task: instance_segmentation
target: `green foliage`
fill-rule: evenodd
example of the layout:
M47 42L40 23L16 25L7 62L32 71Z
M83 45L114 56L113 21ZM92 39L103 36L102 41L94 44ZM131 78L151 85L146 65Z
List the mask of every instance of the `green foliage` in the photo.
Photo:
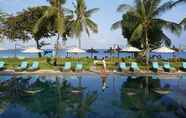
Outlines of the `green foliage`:
M35 25L37 21L41 18L47 9L49 7L45 6L41 6L39 7L34 7L26 9L21 12L17 13L17 15L16 16L12 16L8 17L5 23L4 24L4 35L9 39L17 40L15 39L17 39L25 41L32 39L32 38L35 39L37 46L37 48L41 48L45 43L39 43L39 40L42 38L51 36L53 34L50 31L50 26L44 27L43 27L41 31L35 34L33 32L34 25Z
M29 38L30 40L30 36L26 33L28 32L23 31L25 30L21 28L22 24L21 19L19 16L11 16L7 18L3 25L4 25L2 29L3 33L3 37L4 36L8 39L12 40L21 39L24 41L28 40Z
M35 25L33 30L34 34L36 34L41 31L43 30L41 29L48 27L46 26L51 26L52 28L53 33L57 33L61 35L63 38L63 36L65 32L65 18L63 9L61 5L65 3L65 1L63 0L49 0L49 1L51 5L52 6L48 7L44 14L42 16Z
M178 1L174 2L172 1L163 2L163 0L136 0L134 6L131 6L127 4L123 4L118 7L118 11L123 13L123 18L122 20L117 22L112 25L112 29L116 29L120 27L122 28L123 36L128 39L128 43L134 46L142 49L143 48L147 48L146 42L146 38L148 37L149 47L152 48L156 48L163 44L170 46L171 44L171 40L167 37L163 31L164 29L168 29L169 30L177 35L179 35L181 31L181 29L180 25L174 22L172 22L159 18L162 14L176 6L177 4L181 2L182 1ZM145 36L145 32L147 32L147 37Z
M98 31L98 27L96 23L89 17L91 17L93 13L97 12L99 10L98 8L94 8L89 10L87 10L87 7L84 0L76 0L76 3L74 3L74 18L76 18L72 21L71 26L71 28L72 34L79 38L81 37L81 33L85 31L88 35L88 36L90 35L90 31L94 32L92 33L97 33ZM81 47L80 44L80 38L79 41L79 47Z

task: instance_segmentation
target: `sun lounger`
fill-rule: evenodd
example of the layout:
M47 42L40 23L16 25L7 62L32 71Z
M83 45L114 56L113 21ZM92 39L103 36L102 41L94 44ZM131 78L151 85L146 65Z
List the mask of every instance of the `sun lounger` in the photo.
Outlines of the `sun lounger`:
M39 62L38 61L34 61L32 64L32 65L28 70L30 71L34 71L39 69Z
M164 62L163 67L164 71L167 72L174 71L176 69L172 67L171 66L169 62Z
M186 75L182 75L181 78L181 79L186 80Z
M21 71L26 70L28 66L28 62L26 61L21 62L21 65L16 68L16 71Z
M156 72L159 70L159 66L158 62L152 62L152 70Z
M182 67L180 68L184 71L186 71L186 62L182 62Z
M132 62L131 65L131 70L134 71L139 71L140 70L138 64L136 62Z
M83 69L83 64L79 63L77 63L75 69L75 71L82 71Z
M71 70L71 62L65 62L64 66L63 71L67 71Z
M152 75L152 79L155 80L159 79L158 78L157 75Z
M0 70L2 70L6 67L3 66L5 66L5 62L1 61L0 64Z
M119 67L118 67L120 71L123 71L128 70L127 65L126 67L126 63L122 62L120 64L119 62Z

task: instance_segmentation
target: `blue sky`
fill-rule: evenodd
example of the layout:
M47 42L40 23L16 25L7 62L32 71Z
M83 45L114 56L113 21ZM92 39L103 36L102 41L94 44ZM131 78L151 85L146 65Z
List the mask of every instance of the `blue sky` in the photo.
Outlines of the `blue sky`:
M90 47L97 48L108 48L114 44L118 44L122 46L126 46L127 42L122 36L120 30L112 31L110 29L112 23L120 19L121 19L121 14L116 12L117 6L123 3L132 4L134 0L86 0L86 1L88 8L100 8L100 9L93 17L93 18L97 23L99 27L99 33L95 34L91 34L91 36L87 38L87 35L83 34L81 40L82 38L82 48L92 48ZM41 5L48 5L48 3L44 0L0 0L0 9L5 11L9 13L10 14L14 14L28 7L36 6ZM186 3L185 5L181 5L168 12L163 16L160 16L163 18L171 21L175 21L180 22L181 20L185 15L186 18L186 11L185 13ZM184 44L186 45L186 32L183 32L181 36L179 37L173 35L169 32L167 32L167 34L172 40L173 44L178 46ZM8 41L4 41L0 43L1 48L2 47L10 48L14 46L14 42ZM66 42L68 46L72 45L76 45L78 44L76 39L70 39ZM65 6L69 8L72 8L72 2L75 0L67 0L67 4ZM23 44L29 46L33 44L31 40L28 42ZM20 43L22 42L17 42Z

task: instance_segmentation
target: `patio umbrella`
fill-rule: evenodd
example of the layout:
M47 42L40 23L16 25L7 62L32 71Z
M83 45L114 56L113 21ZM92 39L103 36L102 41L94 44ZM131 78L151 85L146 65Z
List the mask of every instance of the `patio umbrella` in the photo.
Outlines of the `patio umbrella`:
M139 52L143 51L135 47L129 46L129 47L121 49L121 52L127 52L135 54L133 53L137 52ZM133 54L133 56L134 56L134 55Z
M33 47L30 48L28 48L22 51L24 53L42 53L44 51Z
M152 50L152 52L159 53L174 53L176 51L174 50L169 48L164 46L164 47L159 48L154 50Z
M74 54L81 53L85 53L86 51L82 49L78 48L73 48L68 50L65 52L70 53L76 53Z
M176 51L167 47L163 46L164 47L161 47L157 49L152 50L152 52L157 53L171 53L172 54Z
M76 54L85 53L86 51L82 49L78 48L72 48L66 51L67 53Z
M141 50L137 48L130 46L121 50L123 52L141 52Z

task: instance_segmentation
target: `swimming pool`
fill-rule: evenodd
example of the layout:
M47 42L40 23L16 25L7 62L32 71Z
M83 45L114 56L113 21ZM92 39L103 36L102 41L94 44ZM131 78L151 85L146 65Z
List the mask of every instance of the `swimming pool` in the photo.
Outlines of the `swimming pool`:
M64 76L60 75L52 75L42 76L36 75L30 76L26 75L14 76L0 76L0 118L182 118L186 117L186 85L186 80L184 75L179 79L177 78L169 80L162 79L155 76L151 77L142 77L128 76L113 74L110 75L106 78L102 78L96 74L85 74L83 75L68 75Z

